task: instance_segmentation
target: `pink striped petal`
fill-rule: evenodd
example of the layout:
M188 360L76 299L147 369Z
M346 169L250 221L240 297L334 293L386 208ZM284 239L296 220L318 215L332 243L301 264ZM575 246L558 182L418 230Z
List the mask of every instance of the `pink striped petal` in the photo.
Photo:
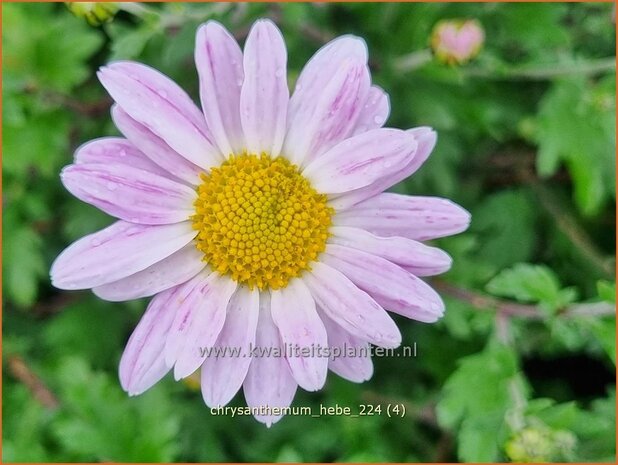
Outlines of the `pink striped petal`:
M169 367L165 364L164 355L164 348L167 335L175 314L175 308L172 302L177 289L173 288L155 296L151 301L145 313L129 339L120 361L119 370L119 376L122 388L131 395L138 395L150 388L164 376L169 371Z
M244 395L248 406L252 408L258 408L264 406L283 409L290 405L296 392L297 384L292 375L286 359L282 356L275 356L274 352L279 350L280 354L284 349L278 330L271 317L270 292L261 292L260 297L260 310L256 333L255 345L258 355L252 358L243 386ZM269 427L280 419L283 415L255 415L256 419Z
M284 345L290 348L293 353L288 353L287 359L293 376L298 384L307 391L316 391L322 388L325 382L328 368L328 358L324 355L328 350L326 330L316 310L315 303L309 291L300 279L292 279L285 288L271 291L271 312L273 321L277 327ZM308 355L303 354L302 351L309 351Z
M112 106L112 118L117 128L143 153L153 162L167 172L179 179L192 185L198 185L200 182L200 173L205 170L192 163L172 149L169 145L145 126L139 123L132 118L121 108L117 105Z
M209 21L198 29L196 38L195 59L200 85L200 97L203 111L208 125L218 146L223 154L227 156L233 153L240 153L244 148L244 138L240 118L240 91L244 77L242 65L243 55L238 43L222 25L215 21Z
M418 146L413 158L403 167L397 171L389 173L379 179L370 185L342 195L330 201L331 206L337 210L344 210L349 207L384 191L407 178L417 171L428 158L436 143L437 137L435 131L427 127L420 127L405 131L414 137L417 142Z
M81 200L95 206L105 212L120 219L134 223L154 225L175 223L188 220L194 212L193 204L197 196L196 191L187 186L150 172L124 165L112 164L80 164L66 166L61 173L62 182L69 192Z
M356 228L341 226L337 226L330 229L332 236L328 242L357 249L383 258L399 265L416 276L431 276L442 273L448 270L452 263L451 257L440 249L428 246L416 241L400 237L379 237L364 230Z
M424 322L434 322L442 316L444 311L444 305L438 294L426 283L389 261L377 256L359 250L337 245L328 245L326 251L322 256L322 261L345 275L355 284L374 298L376 302L386 309L410 318Z
M340 38L323 47L307 64L300 75L289 106L287 132L283 152L295 165L304 166L350 135L366 100L370 85L370 77L367 65L367 49L363 40L349 36Z
M385 237L399 236L422 241L456 234L466 230L470 222L470 214L461 207L446 199L430 197L409 196L391 193L383 193L366 200L336 215L334 222L337 226L349 226L364 229L376 235Z
M323 193L336 194L347 192L364 187L389 174L397 171L414 157L417 144L413 137L403 131L394 129L376 129L352 137L338 144L312 163L303 171L303 175L309 179L316 190Z
M212 139L203 117L187 95L173 82L158 72L148 67L134 63L114 63L101 68L97 74L104 87L123 110L139 123L145 126L162 139L173 149L188 160L204 169L219 165L223 159L218 150L212 143Z
M395 323L380 305L339 271L321 262L314 262L312 266L312 271L303 275L303 280L307 285L316 303L333 321L352 334L379 346L386 347L397 347L401 342L401 335Z
M93 292L100 298L110 301L126 301L153 295L170 288L184 283L192 278L206 266L201 252L197 250L194 244L190 243L170 256L139 272L117 281L94 288Z
M280 153L285 133L289 92L287 84L287 53L285 43L280 31L270 20L260 20L253 25L246 41L244 53L244 69L245 79L241 89L240 104L240 114L247 145L247 150L252 153L260 153L265 152L276 158Z
M354 135L359 134L374 129L381 128L385 123L390 113L390 103L388 94L378 86L372 86L369 91L364 105L361 110L352 133Z
M201 369L201 389L204 402L210 407L224 406L228 404L241 387L248 371L251 360L251 352L255 344L256 330L259 314L259 291L255 290L252 291L241 285L231 299L228 306L225 324L215 344L215 349L219 349L219 354L211 355L207 357ZM243 355L234 354L230 351L239 349ZM227 355L223 352L227 350Z
M151 160L145 155L132 143L126 139L115 137L105 137L89 141L81 146L75 151L74 160L74 164L99 164L128 166L155 174L159 176L170 178L170 174Z
M53 285L57 288L71 290L92 288L113 282L141 271L169 256L189 243L196 235L189 222L157 226L138 225L122 221L119 221L96 233L85 236L72 244L59 255L52 265L50 274Z
M373 364L371 358L371 345L366 341L354 336L333 321L322 312L320 315L327 331L329 345L333 355L329 360L329 368L335 373L343 378L353 382L360 383L370 379L373 373Z
M182 286L175 302L177 312L166 343L165 352L166 363L170 366L174 365L174 376L176 380L189 376L203 364L205 355L203 351L213 346L225 322L227 306L237 286L236 282L217 273L210 273L204 271Z

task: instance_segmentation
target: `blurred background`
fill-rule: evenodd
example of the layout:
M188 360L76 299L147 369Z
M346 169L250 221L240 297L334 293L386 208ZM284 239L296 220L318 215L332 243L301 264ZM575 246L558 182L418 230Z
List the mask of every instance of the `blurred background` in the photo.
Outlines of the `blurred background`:
M615 16L612 3L441 4L437 3L287 4L252 3L88 4L2 4L3 296L3 462L92 461L287 461L419 462L424 461L615 461ZM309 57L328 40L349 32L367 40L374 81L391 94L392 111L387 125L402 128L427 125L438 130L438 144L430 160L417 174L394 188L399 192L449 197L472 212L472 225L466 233L436 242L455 258L452 271L431 281L447 301L446 317L432 326L396 317L407 345L417 345L416 358L376 358L373 379L359 386L330 374L325 389L317 393L298 392L293 406L346 406L357 412L361 404L383 405L382 414L363 416L287 417L269 429L250 418L213 417L202 401L197 380L175 383L169 377L141 397L129 398L120 388L116 370L123 347L146 306L146 300L117 304L104 303L89 292L61 292L50 287L48 272L51 262L69 242L112 223L112 219L67 194L58 180L61 167L71 162L74 149L91 138L117 134L109 115L111 102L94 76L98 67L111 60L134 59L156 67L180 83L197 100L197 77L192 59L195 28L207 19L218 19L243 42L251 23L259 17L271 17L281 28L288 44L290 86ZM450 48L464 27L482 28L475 42L453 54ZM405 418L389 418L384 411L388 404L406 406ZM231 405L246 405L240 393Z

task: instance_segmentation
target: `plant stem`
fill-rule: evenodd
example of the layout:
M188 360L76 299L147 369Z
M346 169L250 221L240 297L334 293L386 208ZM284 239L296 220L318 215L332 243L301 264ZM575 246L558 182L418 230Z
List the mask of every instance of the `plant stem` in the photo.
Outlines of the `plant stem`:
M59 402L55 396L45 385L39 378L27 365L23 359L20 356L14 355L9 357L7 363L9 370L13 377L25 385L39 403L49 409L54 409L59 406Z
M496 298L470 290L461 288L441 280L434 280L432 283L436 289L441 291L447 295L466 302L476 309L481 310L496 310L502 318L511 317L515 317L532 320L543 320L547 318L546 314L538 305L524 304ZM615 306L605 302L599 302L595 303L586 303L574 304L569 306L559 313L560 318L593 317L615 316L616 312Z
M540 66L524 66L502 69L468 68L463 68L462 73L470 77L476 77L500 79L506 79L543 80L572 75L595 75L615 71L615 57L609 57L601 59L588 61L580 63L558 64L551 64Z

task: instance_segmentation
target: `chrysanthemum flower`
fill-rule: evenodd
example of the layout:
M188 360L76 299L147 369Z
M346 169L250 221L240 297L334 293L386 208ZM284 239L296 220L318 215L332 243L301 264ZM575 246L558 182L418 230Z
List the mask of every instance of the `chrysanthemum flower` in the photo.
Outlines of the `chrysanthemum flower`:
M176 379L185 378L201 368L201 389L207 406L226 405L242 386L248 406L289 407L298 386L311 392L323 387L328 369L353 382L363 382L372 376L372 363L366 349L351 357L349 348L396 347L401 343L400 331L384 309L424 322L435 322L445 310L439 295L420 278L447 271L452 261L445 252L419 242L464 231L470 221L467 211L441 198L408 196L382 192L415 172L427 158L437 140L434 131L426 127L404 130L382 128L390 111L386 92L371 83L365 42L353 36L340 37L321 48L303 69L290 99L286 75L287 51L281 33L272 22L265 20L254 23L242 52L234 38L217 22L207 22L197 33L195 55L203 114L175 83L150 67L130 62L115 62L101 69L98 76L116 103L112 110L113 120L125 138L110 137L94 140L78 148L73 164L62 170L62 180L69 192L120 220L105 229L78 240L59 256L50 270L54 286L64 289L91 289L102 299L118 301L154 296L124 351L119 368L121 385L131 395L141 394L172 370ZM331 359L323 354L336 347L346 347L347 356ZM270 425L281 416L257 414L258 420ZM212 348L242 350L242 355L207 351Z

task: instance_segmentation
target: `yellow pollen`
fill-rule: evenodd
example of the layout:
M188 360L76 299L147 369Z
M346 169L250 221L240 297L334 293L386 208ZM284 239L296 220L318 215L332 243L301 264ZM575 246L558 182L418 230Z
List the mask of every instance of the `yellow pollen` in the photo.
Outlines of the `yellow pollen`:
M261 289L279 289L285 287L291 279L310 269L311 264L325 248L333 211L327 204L327 196L318 193L300 173L295 165L280 157L274 159L265 154L258 155L245 153L237 156L233 155L219 167L201 175L202 182L197 190L198 197L195 203L195 213L192 217L193 228L197 230L196 245L212 269L222 274L226 274L239 283Z

